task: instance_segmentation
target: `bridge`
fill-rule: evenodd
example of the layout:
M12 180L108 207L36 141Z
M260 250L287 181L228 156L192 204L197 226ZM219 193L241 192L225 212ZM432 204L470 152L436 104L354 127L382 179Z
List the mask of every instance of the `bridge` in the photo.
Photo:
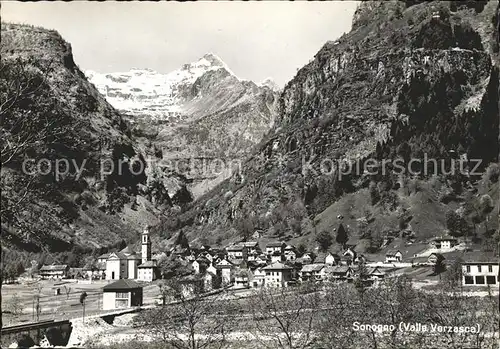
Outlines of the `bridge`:
M8 348L12 343L17 342L21 348L39 345L45 337L52 346L67 346L73 328L72 324L74 320L82 320L82 316L78 318L59 320L48 320L8 326L1 329L1 348ZM137 312L146 307L134 307L104 312L95 315L85 316L85 319L97 318L101 318L108 323L112 324L116 316Z
M19 347L28 347L40 344L40 341L46 337L50 344L54 346L65 346L68 342L72 330L72 326L70 320L62 320L58 321L52 320L47 320L33 323L29 323L4 327L1 330L1 346L5 348L16 341Z

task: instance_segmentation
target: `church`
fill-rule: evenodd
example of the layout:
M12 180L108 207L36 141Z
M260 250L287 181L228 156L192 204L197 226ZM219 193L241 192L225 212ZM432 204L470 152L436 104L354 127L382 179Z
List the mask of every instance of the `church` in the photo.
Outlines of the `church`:
M150 282L156 279L157 270L156 261L152 259L151 246L151 242L149 234L149 227L146 227L143 232L141 238L141 253L136 252L129 246L118 252L113 252L109 254L105 260L106 268L106 280L133 279Z

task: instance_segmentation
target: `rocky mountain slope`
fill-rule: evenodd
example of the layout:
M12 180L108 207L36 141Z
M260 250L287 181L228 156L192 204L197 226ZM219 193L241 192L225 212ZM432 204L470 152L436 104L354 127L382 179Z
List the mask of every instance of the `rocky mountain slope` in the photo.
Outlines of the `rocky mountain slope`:
M49 253L76 250L88 250L116 244L123 240L134 240L145 225L157 222L161 212L172 207L173 203L167 190L160 181L149 175L151 171L137 171L144 159L127 124L122 117L87 80L73 60L71 47L57 32L30 26L1 23L1 61L0 74L2 158L1 178L2 182L2 206L1 210L2 248L40 253L45 251Z
M132 126L132 131L145 148L154 146L157 154L160 149L163 159L175 159L174 163L184 162L188 165L186 171L180 174L173 164L168 163L163 169L171 175L182 175L191 181L190 189L196 194L203 192L216 182L228 176L216 173L207 173L201 164L205 160L208 164L215 158L220 159L225 163L243 159L271 128L274 121L277 98L277 86L268 78L259 86L252 82L239 79L222 60L213 54L207 54L195 62L186 64L179 69L167 74L161 74L151 70L134 69L128 72L120 73L100 74L90 71L86 73L89 79L115 108L123 113Z
M274 128L243 167L242 172L233 176L202 197L180 216L172 218L163 225L172 230L183 229L194 238L221 242L245 238L255 229L263 230L268 236L313 246L316 235L323 230L335 235L335 230L341 222L348 227L351 240L359 249L376 251L384 238L390 234L422 242L454 228L446 217L456 214L476 240L492 245L491 239L498 226L498 77L498 2L408 2L367 2L361 4L354 17L352 31L334 42L327 42L315 56L285 87L279 99L279 114ZM423 159L424 154L444 162L434 175L423 172L423 165L413 167L414 173L396 171L393 164L381 172L382 160L399 161L408 169L413 158ZM473 163L467 161L464 171L451 176L448 171L460 157L481 160L480 171L484 175L471 175ZM355 171L356 164L367 160L374 160L377 171ZM345 175L347 166L355 167Z

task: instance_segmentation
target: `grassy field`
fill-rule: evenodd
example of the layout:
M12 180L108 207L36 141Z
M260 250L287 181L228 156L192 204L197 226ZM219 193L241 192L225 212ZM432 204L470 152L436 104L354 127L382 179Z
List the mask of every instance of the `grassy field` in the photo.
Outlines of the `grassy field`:
M85 311L86 316L98 314L104 312L102 309L102 287L109 283L109 281L95 281L91 284L83 283L78 283L74 280L61 280L55 281L47 280L43 280L38 282L24 282L2 285L2 314L5 326L27 322L36 321L36 315L34 309L34 298L38 293L37 286L41 286L40 299L40 305L41 309L39 320L49 320L53 319L57 320L78 318L83 316L83 308L79 301L80 296L82 292L87 292ZM152 304L155 298L159 293L158 285L154 284L144 284L143 297L143 301L144 305ZM16 316L10 312L12 301L14 295L18 296L21 313ZM55 292L56 288L60 288L60 294L56 296ZM69 297L65 291L65 287L70 288Z

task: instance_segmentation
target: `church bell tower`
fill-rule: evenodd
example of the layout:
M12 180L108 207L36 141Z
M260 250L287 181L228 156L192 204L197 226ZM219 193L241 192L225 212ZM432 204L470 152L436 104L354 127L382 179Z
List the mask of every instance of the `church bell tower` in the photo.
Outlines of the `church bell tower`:
M142 234L142 252L141 250L142 263L144 263L151 260L151 242L149 234L149 226L146 226Z

